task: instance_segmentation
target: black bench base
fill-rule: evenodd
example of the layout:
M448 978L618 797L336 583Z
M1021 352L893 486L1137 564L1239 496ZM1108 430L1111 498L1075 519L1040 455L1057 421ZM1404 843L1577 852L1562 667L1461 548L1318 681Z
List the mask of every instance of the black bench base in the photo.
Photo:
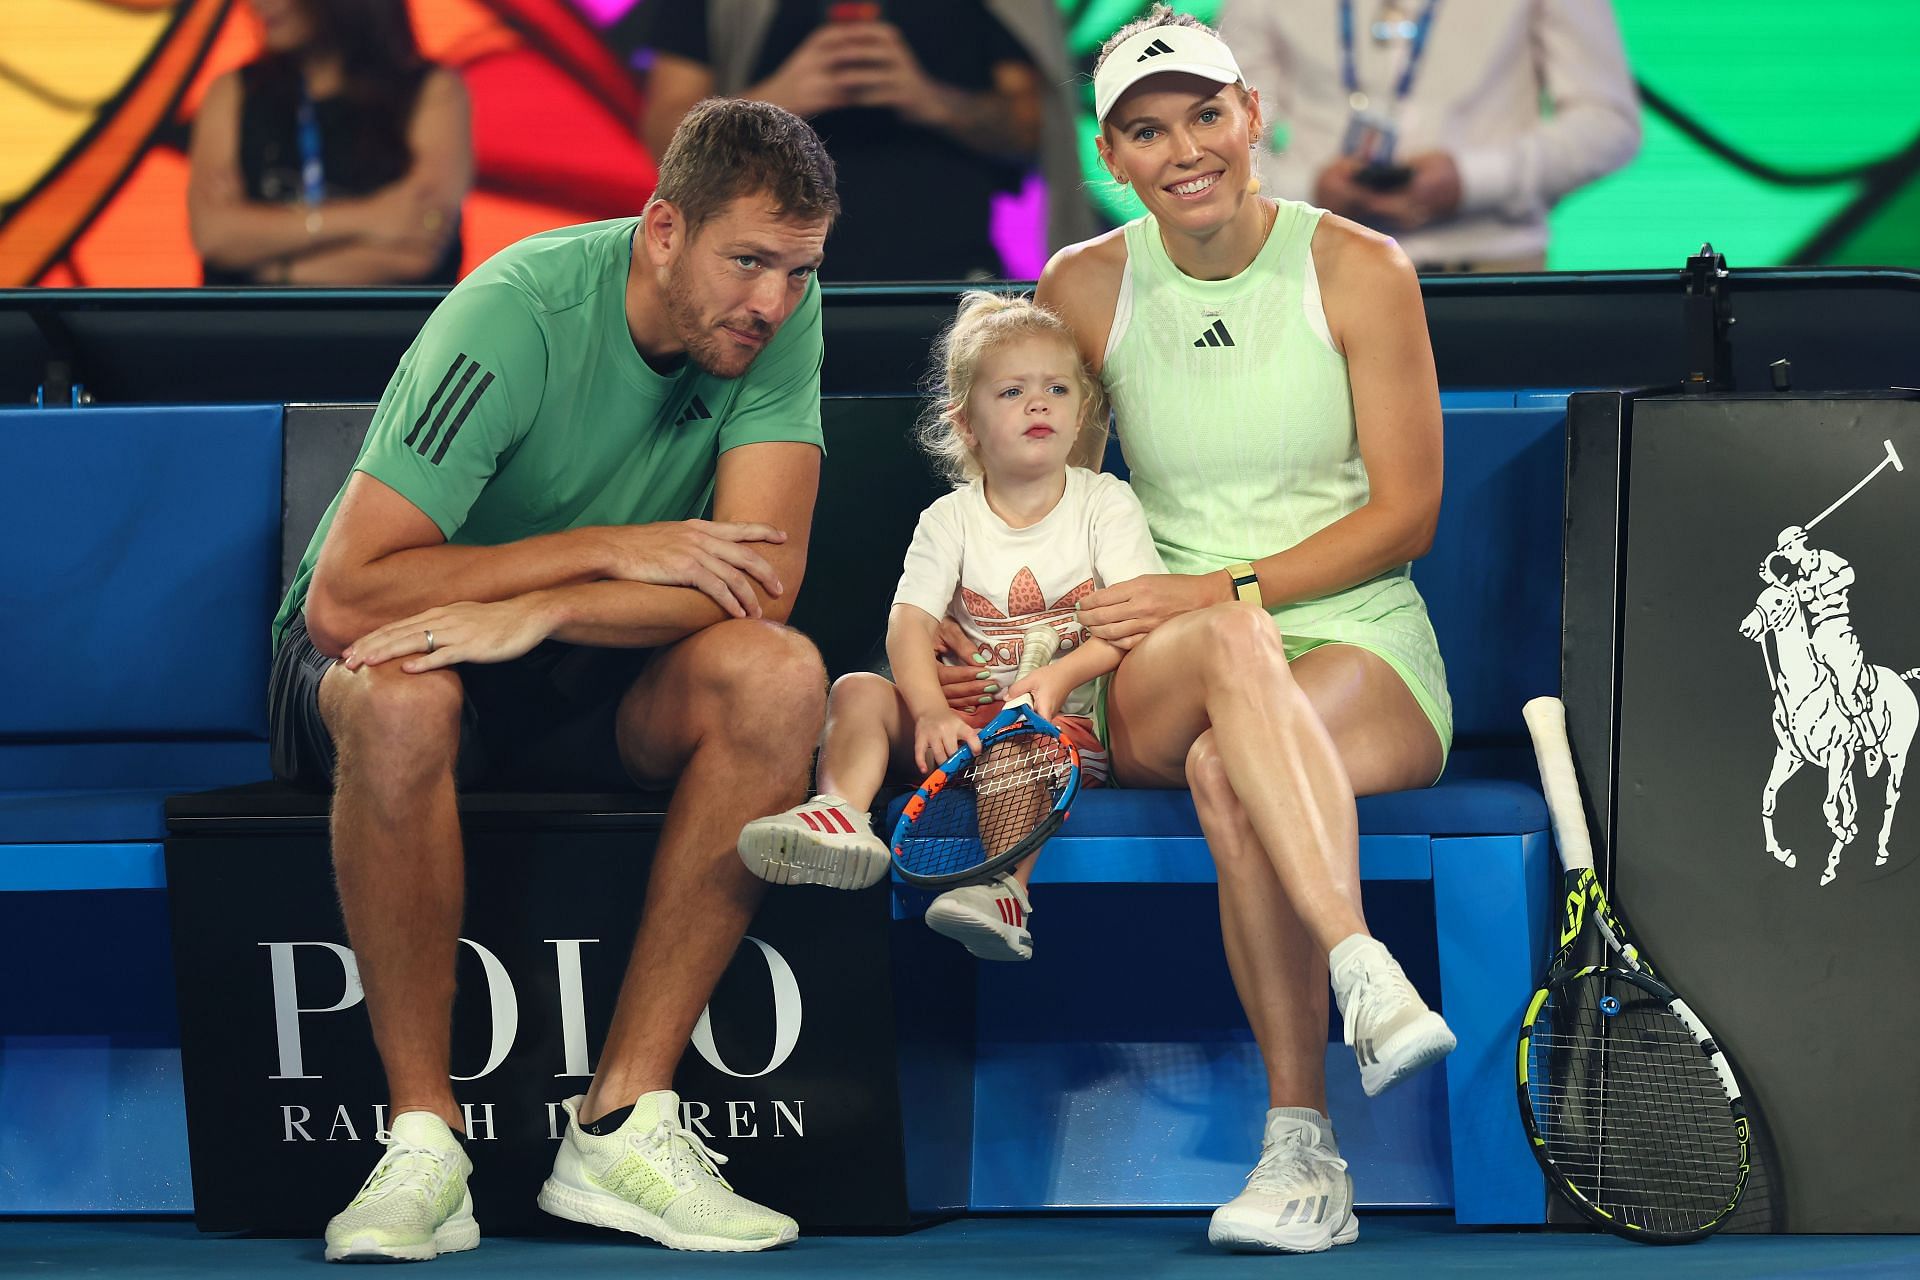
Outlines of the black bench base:
M689 1124L730 1161L724 1172L741 1193L793 1214L805 1228L899 1229L966 1205L970 1173L973 974L966 957L912 922L893 922L886 885L856 894L813 889L770 892L714 996L675 1078ZM314 1233L346 1202L377 1159L386 1095L335 900L325 825L326 797L264 784L172 800L166 849L196 1218L202 1229ZM476 1214L487 1231L536 1232L559 1226L533 1204L565 1122L558 1102L585 1090L627 961L662 815L660 797L476 794L462 799L469 885L455 1009L452 1070L473 1138ZM895 988L895 973L913 974L910 988Z

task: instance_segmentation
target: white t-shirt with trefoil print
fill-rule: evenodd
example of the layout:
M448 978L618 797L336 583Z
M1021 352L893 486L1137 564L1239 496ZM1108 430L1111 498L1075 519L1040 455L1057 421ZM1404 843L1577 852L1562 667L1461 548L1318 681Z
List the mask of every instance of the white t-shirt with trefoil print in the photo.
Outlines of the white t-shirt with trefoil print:
M1010 685L1021 656L1023 632L1043 622L1061 635L1061 655L1073 650L1087 635L1075 616L1075 604L1088 593L1143 575L1165 572L1138 499L1126 483L1113 475L1068 467L1063 495L1052 511L1028 528L1013 528L992 511L978 479L938 499L921 513L893 602L912 605L937 618L952 617L971 641L970 653L985 656L1002 691ZM1089 716L1095 691L1091 682L1075 690L1060 708L1062 714Z

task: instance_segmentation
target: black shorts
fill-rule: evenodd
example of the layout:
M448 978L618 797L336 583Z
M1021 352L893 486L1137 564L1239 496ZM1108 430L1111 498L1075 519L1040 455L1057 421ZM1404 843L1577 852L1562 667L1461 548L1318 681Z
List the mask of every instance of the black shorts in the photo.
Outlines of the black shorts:
M517 660L496 664L460 664L450 668L462 681L465 694L455 777L460 788L587 792L625 791L637 787L620 761L615 727L618 705L657 651L587 647L547 641ZM269 734L273 774L282 780L314 789L330 789L337 755L319 709L319 689L325 673L335 662L314 647L302 616L296 612L275 655L269 680Z

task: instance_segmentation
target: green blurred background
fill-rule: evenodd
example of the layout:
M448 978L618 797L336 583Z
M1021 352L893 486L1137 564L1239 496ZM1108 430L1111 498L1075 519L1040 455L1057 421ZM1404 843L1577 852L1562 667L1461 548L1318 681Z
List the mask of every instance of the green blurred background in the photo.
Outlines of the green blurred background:
M1643 87L1644 147L1627 168L1567 197L1553 212L1549 267L1556 270L1673 267L1708 238L1737 267L1807 263L1920 266L1920 1L1900 0L1614 0L1631 66ZM1071 51L1086 71L1106 35L1150 6L1137 0L1062 0ZM1089 84L1082 133L1089 188L1106 217L1118 223L1140 212L1131 194L1109 182L1093 158ZM1220 0L1183 0L1173 6L1212 23ZM1469 18L1472 0L1455 0L1440 20Z

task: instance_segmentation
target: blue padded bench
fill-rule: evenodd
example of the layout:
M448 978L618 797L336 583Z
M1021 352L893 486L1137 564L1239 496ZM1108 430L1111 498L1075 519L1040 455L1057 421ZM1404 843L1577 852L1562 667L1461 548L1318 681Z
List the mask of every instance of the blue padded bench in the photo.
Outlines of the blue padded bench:
M161 854L166 796L263 778L267 771L264 698L280 529L280 405L0 410L0 616L8 657L0 673L0 960L12 974L38 970L43 979L15 992L0 1028L0 1150L7 1153L0 1212L181 1210L189 1207L164 896L164 879Z
M1456 746L1443 780L1433 788L1361 799L1360 864L1371 922L1461 1038L1446 1064L1377 1099L1364 1099L1334 1012L1328 1053L1330 1104L1364 1204L1451 1206L1460 1223L1541 1223L1545 1193L1515 1113L1511 1069L1515 1027L1537 976L1550 885L1548 823L1518 710L1529 697L1558 690L1565 392L1446 393L1446 493L1433 551L1414 566L1447 661L1456 719ZM1203 1207L1231 1197L1255 1155L1266 1086L1221 956L1211 860L1186 791L1085 792L1035 869L1036 956L1028 965L982 965L976 1048L974 1208L1012 1210L1068 1206ZM924 909L925 895L899 887L896 910L907 916Z
M265 777L264 688L282 528L281 408L0 410L0 600L14 645L0 710L0 890L160 889L161 797ZM1544 928L1545 820L1528 774L1517 706L1557 684L1563 395L1504 391L1448 394L1448 491L1435 554L1416 567L1449 660L1459 731L1447 779L1432 791L1368 798L1360 808L1369 915L1463 1036L1448 1067L1370 1104L1335 1096L1344 1140L1363 1163L1364 1202L1453 1205L1463 1222L1538 1221L1542 1196L1512 1117L1508 1043ZM1255 1069L1210 915L1212 869L1184 793L1090 794L1042 863L1044 953L1031 964L981 969L973 1208L1085 1204L1202 1205L1230 1196L1252 1157ZM55 984L0 1025L0 1148L32 1153L61 1116L60 1167L35 1168L0 1189L0 1212L188 1209L170 989L102 975ZM48 939L118 911L114 971L155 975L167 941L157 893L0 893L0 917L27 962ZM1166 903L1158 947L1191 952L1200 972L1158 964L1156 947L1115 948L1114 914L1136 921L1142 903ZM1335 1090L1354 1073L1331 1044ZM85 1116L102 1117L100 1133L74 1131ZM112 1113L142 1121L107 1129Z
M163 836L162 802L168 794L256 779L266 774L264 696L269 640L260 619L271 616L278 573L281 409L278 405L0 411L0 610L7 620L8 663L0 680L0 845L71 845L76 867L89 847L118 843L153 844ZM59 887L44 876L35 887Z

